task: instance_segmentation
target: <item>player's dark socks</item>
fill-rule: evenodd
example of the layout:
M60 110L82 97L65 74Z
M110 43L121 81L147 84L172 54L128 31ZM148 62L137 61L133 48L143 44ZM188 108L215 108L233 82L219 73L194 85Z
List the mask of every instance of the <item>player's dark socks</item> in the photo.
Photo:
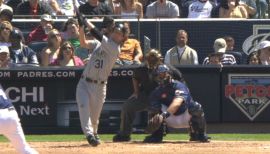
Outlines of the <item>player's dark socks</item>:
M99 144L94 135L91 134L86 137L89 144L95 147L96 146Z
M131 140L131 139L130 135L124 135L119 133L117 134L113 137L113 142L127 142Z

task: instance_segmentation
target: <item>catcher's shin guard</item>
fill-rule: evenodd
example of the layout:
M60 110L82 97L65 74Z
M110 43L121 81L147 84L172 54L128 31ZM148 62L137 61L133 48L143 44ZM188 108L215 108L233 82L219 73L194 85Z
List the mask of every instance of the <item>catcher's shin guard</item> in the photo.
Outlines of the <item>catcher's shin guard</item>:
M189 134L190 132L190 141L196 141L207 142L209 138L206 134L206 121L204 116L204 112L200 104L196 102L194 102L194 104L190 109L189 107L189 112L191 115L192 116L189 123L190 127Z

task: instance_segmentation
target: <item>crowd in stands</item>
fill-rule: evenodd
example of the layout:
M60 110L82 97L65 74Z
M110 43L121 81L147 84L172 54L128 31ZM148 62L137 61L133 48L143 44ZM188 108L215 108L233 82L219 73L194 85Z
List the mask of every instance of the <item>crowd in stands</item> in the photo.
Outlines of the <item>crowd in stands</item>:
M88 61L91 56L92 49L86 46L87 42L82 42L79 35L80 27L76 17L76 11L91 16L90 18L103 18L103 23L99 28L103 34L109 36L114 23L113 19L106 15L115 15L114 18L132 19L133 18L244 18L266 18L268 6L268 1L264 0L184 0L181 1L177 0L0 0L0 66L5 67L25 65L38 66L84 66ZM229 36L225 36L222 38L217 38L213 44L213 52L208 55L203 61L202 65L212 65L216 64L221 65L253 64L270 65L270 41L264 41L258 44L256 50L247 57L240 51L235 51L234 46L235 42L233 37ZM176 32L175 45L168 50L164 56L164 62L173 65L197 65L199 64L197 51L188 45L188 32L181 29ZM143 62L143 52L139 41L132 34L129 22L123 23L129 30L122 45L120 54L115 66L118 67L130 65L136 65ZM24 36L21 30L12 25L12 20L15 15L18 18L26 18L25 14L32 18L36 18L40 19L40 24L31 31L28 36ZM54 19L55 15L59 18L66 19L63 29L57 29L54 25ZM86 41L95 41L95 39L87 29L82 29L85 33ZM35 48L35 42L42 42L42 49Z

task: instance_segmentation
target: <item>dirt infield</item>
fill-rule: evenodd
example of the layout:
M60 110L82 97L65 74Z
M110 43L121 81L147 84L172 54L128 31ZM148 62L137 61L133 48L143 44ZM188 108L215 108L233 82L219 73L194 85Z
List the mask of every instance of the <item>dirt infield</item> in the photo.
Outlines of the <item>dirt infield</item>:
M108 153L115 154L168 154L176 153L187 154L240 154L252 154L256 153L263 154L270 154L270 141L212 141L209 143L201 143L182 141L177 142L175 141L165 141L164 143L158 144L147 144L139 142L129 142L121 143L103 142L99 147L91 147L85 142L35 142L29 143L42 154L91 154L89 153L98 154L104 154ZM12 146L8 143L0 143L0 154L14 154L16 153Z

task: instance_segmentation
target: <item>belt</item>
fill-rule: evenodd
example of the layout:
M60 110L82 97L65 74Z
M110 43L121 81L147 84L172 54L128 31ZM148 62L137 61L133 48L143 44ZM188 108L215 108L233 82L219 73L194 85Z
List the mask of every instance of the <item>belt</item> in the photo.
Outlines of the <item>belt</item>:
M101 84L105 84L106 82L107 81L102 81L94 80L88 77L86 77L82 75L81 78L86 80L86 81L90 83Z

